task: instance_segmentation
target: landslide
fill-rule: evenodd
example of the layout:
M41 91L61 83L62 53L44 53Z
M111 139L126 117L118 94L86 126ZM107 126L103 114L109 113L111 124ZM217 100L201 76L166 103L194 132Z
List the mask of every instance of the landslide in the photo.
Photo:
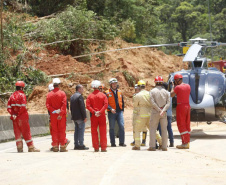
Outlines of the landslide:
M62 80L62 89L66 92L68 99L74 93L76 84L84 84L85 90L84 97L86 98L88 94L92 91L90 84L93 79L99 79L105 86L105 90L110 87L108 85L108 80L113 77L117 78L119 82L119 88L123 91L125 102L126 107L132 107L132 97L134 90L131 84L131 81L137 81L141 79L145 81L147 85L147 90L149 90L153 87L155 76L159 75L163 76L164 81L167 81L168 74L182 69L182 59L183 58L171 55L167 55L163 52L154 48L145 48L112 52L106 53L103 55L94 55L89 62L79 62L70 55L63 55L55 49L46 48L38 52L37 57L27 56L28 59L24 65L33 67L42 70L48 75L60 75L60 79ZM44 113L47 111L45 106L46 96L48 92L48 85L44 86L36 86L28 98L28 105L29 113ZM105 48L102 50L109 50L138 46L137 44L128 43L119 39L114 39L116 40L106 42ZM6 109L4 105L0 104L0 114L7 114ZM95 52L99 45L97 44L91 44L91 52ZM35 49L29 49L35 53Z

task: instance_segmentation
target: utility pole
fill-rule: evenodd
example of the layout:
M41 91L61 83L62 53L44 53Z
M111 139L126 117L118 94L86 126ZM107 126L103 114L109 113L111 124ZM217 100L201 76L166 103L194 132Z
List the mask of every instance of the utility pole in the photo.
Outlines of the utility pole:
M1 42L2 54L4 50L3 47L3 0L1 0L1 11L0 9L1 13L0 11L1 21Z

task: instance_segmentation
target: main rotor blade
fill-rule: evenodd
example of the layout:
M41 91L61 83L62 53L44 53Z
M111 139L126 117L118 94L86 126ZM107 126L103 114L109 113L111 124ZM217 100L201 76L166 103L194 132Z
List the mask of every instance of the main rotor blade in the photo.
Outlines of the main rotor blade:
M86 55L75 56L72 58L80 58L82 57L95 55L105 53L118 51L127 50L135 49L144 48L152 48L156 47L171 46L180 46L180 44L178 43L173 43L171 44L166 44L150 45L138 46L125 48L121 48L112 50L108 50L100 52L85 54Z
M191 61L190 62L194 61L196 57L197 57L200 50L201 50L202 46L198 44L193 44L188 50L183 60L183 62L187 62Z
M219 46L226 46L226 43L218 43Z

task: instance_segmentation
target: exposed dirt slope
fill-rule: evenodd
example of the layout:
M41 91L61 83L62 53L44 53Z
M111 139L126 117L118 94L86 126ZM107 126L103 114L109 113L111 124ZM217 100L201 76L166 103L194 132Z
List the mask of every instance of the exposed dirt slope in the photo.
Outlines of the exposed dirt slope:
M156 49L147 48L137 49L124 51L112 52L107 53L103 56L93 56L90 63L77 62L71 55L66 56L58 54L56 50L42 50L35 59L31 56L27 58L30 58L25 65L34 67L43 71L48 75L75 73L73 74L62 76L66 79L61 78L63 82L62 86L69 99L74 92L75 85L81 82L85 87L85 98L92 90L89 85L93 79L100 79L105 85L106 90L108 87L108 80L114 76L118 79L120 88L123 92L125 99L126 106L131 108L132 104L131 100L133 93L133 87L129 87L129 85L123 74L125 71L136 79L136 81L140 79L146 81L148 90L150 90L154 84L154 77L161 74L166 82L169 74L169 73L180 70L182 67L182 58L175 56L168 55ZM36 113L41 113L46 112L45 103L46 95L48 91L46 86L44 87L36 87L28 99L28 104L29 112ZM137 46L136 44L127 43L119 39L107 42L105 50ZM92 49L94 53L98 45L92 45ZM6 113L4 109L0 109L0 114Z

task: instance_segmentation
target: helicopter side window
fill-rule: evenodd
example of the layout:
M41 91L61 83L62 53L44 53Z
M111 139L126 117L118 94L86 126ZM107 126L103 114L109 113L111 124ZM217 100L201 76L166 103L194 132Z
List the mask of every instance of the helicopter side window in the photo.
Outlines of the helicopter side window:
M203 68L208 68L206 60L203 64Z
M215 99L219 99L224 93L224 80L223 76L221 76L218 74L208 74L208 85L209 83L208 93L215 97Z
M202 67L202 61L194 61L194 67Z

